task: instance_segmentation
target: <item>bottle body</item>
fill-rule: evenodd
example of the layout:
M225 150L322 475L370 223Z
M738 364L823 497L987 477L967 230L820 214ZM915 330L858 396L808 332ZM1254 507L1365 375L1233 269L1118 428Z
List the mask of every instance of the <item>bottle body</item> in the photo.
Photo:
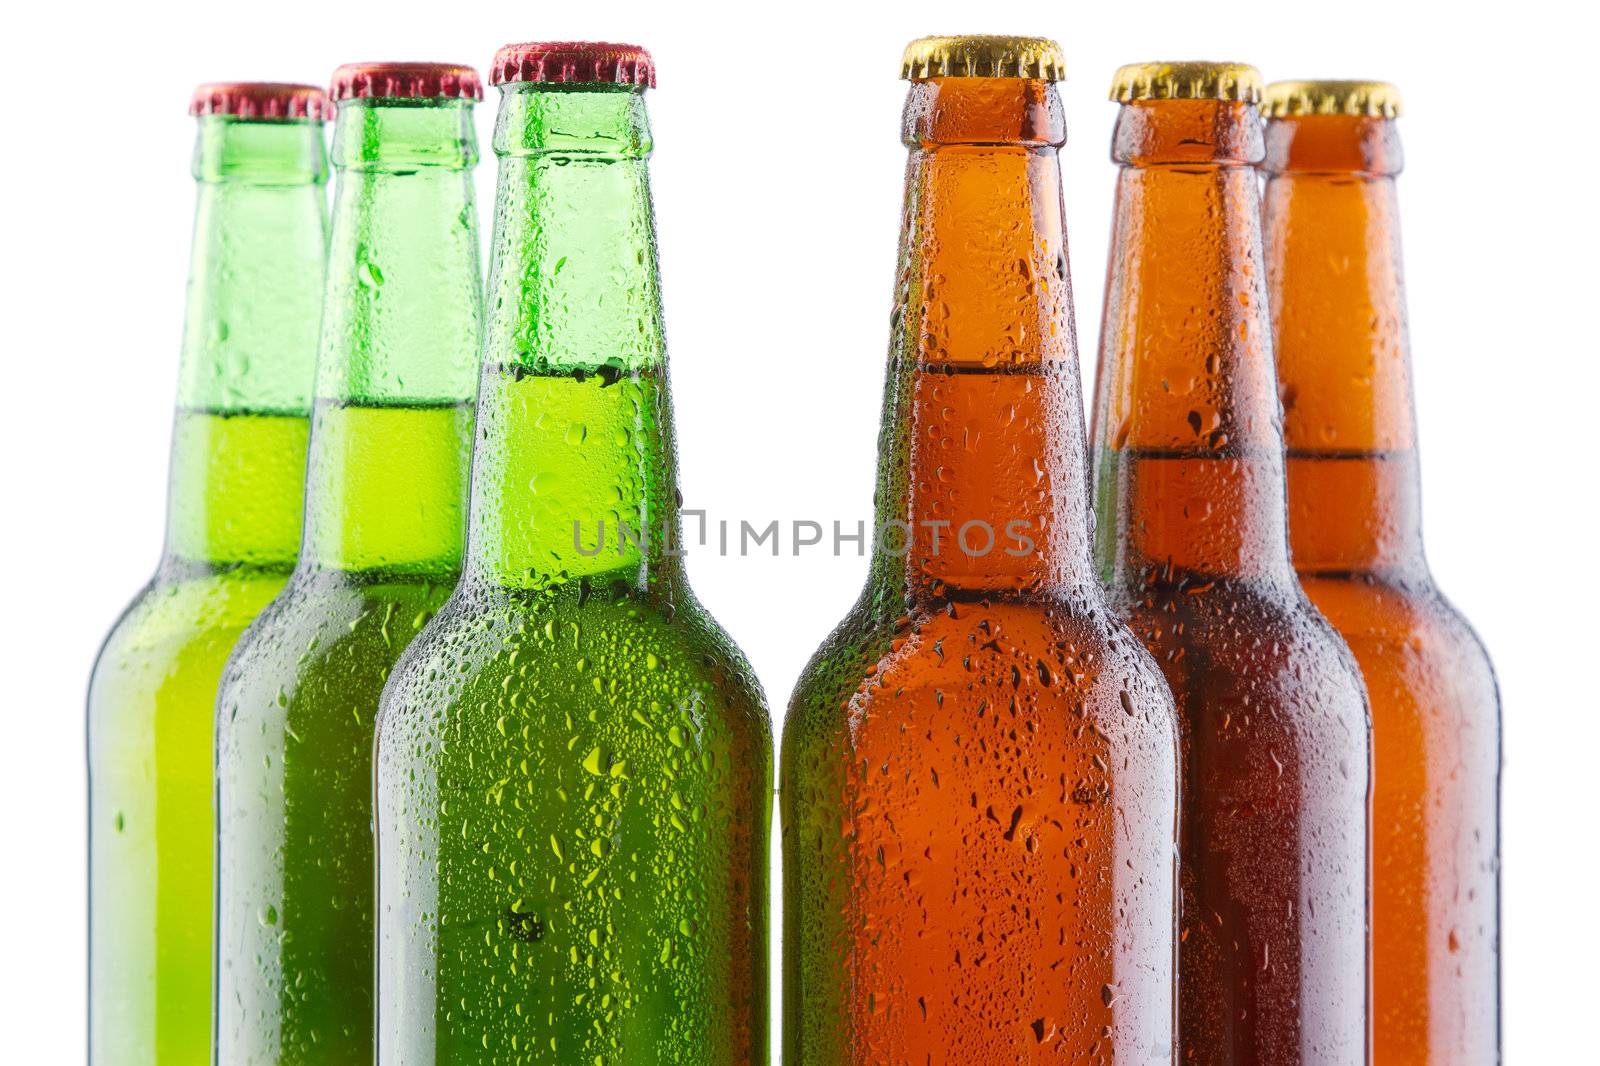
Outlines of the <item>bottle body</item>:
M609 595L604 580L576 582L554 596L463 587L408 653L387 694L378 745L380 1061L387 1064L484 1061L485 1048L511 1060L748 1063L766 1061L766 840L771 790L769 727L748 667L725 636L691 601L662 604Z
M466 565L457 591L404 656L384 694L376 747L378 855L378 1062L400 1064L557 1061L755 1063L766 1060L766 894L771 785L770 729L761 693L744 658L695 600L665 542L677 536L675 473L645 158L650 143L640 86L507 84L497 129L500 175Z
M196 162L199 196L182 367L171 460L166 544L159 570L111 631L93 669L88 702L90 885L90 1062L124 1065L204 1062L210 1055L210 1004L213 823L212 784L214 706L222 667L239 634L285 584L298 546L316 322L324 253L323 159L320 121L308 118L265 121L209 113L201 118Z
M1499 705L1493 668L1475 632L1431 583L1394 584L1370 578L1302 573L1301 581L1315 605L1349 645L1363 674L1373 716L1372 986L1373 1063L1491 1064L1500 1062L1498 854Z
M350 98L342 101L334 139L336 191L315 411L312 426L303 550L287 587L248 629L229 660L217 697L217 886L216 1059L218 1066L371 1060L373 1043L373 931L372 746L379 696L396 659L455 586L463 540L481 290L471 172L476 153L469 98Z
M1114 589L1111 603L1160 665L1176 700L1181 748L1179 980L1180 1060L1233 1063L1364 1063L1367 1043L1367 753L1362 690L1326 624L1279 591L1157 565L1147 571L1145 587Z
M1396 177L1401 169L1400 146L1392 114L1283 115L1268 122L1264 222L1285 414L1290 532L1296 566L1307 594L1348 643L1364 675L1373 719L1374 784L1372 925L1374 1062L1381 1064L1490 1064L1499 1062L1498 863L1499 704L1492 667L1477 636L1433 584L1422 549L1418 471L1400 255Z
M222 669L240 634L285 585L292 563L286 560L279 568L219 573L200 568L165 567L132 603L109 636L97 660L89 697L90 833L90 1045L94 1064L204 1062L209 1056L213 940L208 915L212 906L214 706ZM303 458L306 433L303 417L298 437ZM298 498L304 459L292 492Z
M1342 643L1304 598L1290 567L1284 520L1283 470L1252 161L1260 157L1261 127L1252 103L1228 99L1137 99L1123 106L1113 147L1119 175L1096 408L1097 554L1113 605L1158 662L1176 700L1181 746L1179 1060L1213 1063L1364 1063L1367 1055L1368 727L1362 684Z
M1086 475L1056 150L1065 138L1060 103L1046 80L950 77L915 82L906 108L907 198L877 487L879 537L866 593L801 675L784 731L782 793L785 884L785 1061L808 1064L1010 1061L1171 1062L1176 755L1169 697L1151 661L1108 612L1089 571Z
M1168 696L1148 659L1102 608L972 603L877 626L859 609L811 661L792 701L783 752L785 1060L803 1063L972 1062L1000 1054L1008 1060L1161 1063L1172 1061L1174 762Z

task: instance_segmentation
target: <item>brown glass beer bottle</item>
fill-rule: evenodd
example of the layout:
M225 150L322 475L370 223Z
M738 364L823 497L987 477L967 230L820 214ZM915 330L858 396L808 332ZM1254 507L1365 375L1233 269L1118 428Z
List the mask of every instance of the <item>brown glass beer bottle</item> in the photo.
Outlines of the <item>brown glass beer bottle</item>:
M1303 588L1352 648L1365 677L1373 719L1374 780L1372 929L1374 1062L1383 1066L1474 1066L1499 1062L1498 876L1499 703L1491 665L1474 632L1435 587L1424 555L1395 181L1403 163L1395 121L1400 108L1398 91L1382 82L1282 82L1267 88L1265 240L1286 439L1291 547Z
M903 139L909 150L900 262L879 457L876 545L865 593L806 668L791 703L781 756L784 869L784 1062L790 1066L1064 1063L1172 1064L1177 744L1170 697L1151 659L1109 611L1092 569L1085 451L1057 149L1065 142L1058 47L1038 38L948 37L915 41L906 52Z
M1209 62L1125 66L1116 76L1111 97L1122 104L1112 149L1119 171L1095 406L1096 557L1114 604L1156 658L1176 696L1181 744L1179 1061L1214 1066L1364 1063L1367 1053L1368 719L1360 677L1346 648L1301 592L1289 559L1283 453L1261 245L1256 165L1263 152L1259 75L1249 66Z

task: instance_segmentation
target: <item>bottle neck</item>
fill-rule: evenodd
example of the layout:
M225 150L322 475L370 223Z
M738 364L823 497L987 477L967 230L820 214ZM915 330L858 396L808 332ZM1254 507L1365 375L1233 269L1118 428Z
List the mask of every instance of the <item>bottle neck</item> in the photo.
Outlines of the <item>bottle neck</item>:
M213 115L200 118L194 169L198 193L170 474L165 554L168 559L211 565L283 565L293 560L298 546L310 394L315 356L326 235L325 170L321 123L306 121L265 121Z
M1138 101L1121 108L1112 155L1119 167L1095 411L1097 530L1096 555L1102 574L1115 585L1136 585L1156 571L1292 585L1286 526L1282 443L1265 284L1255 165L1262 156L1260 117L1250 104L1209 100Z
M385 100L348 100L341 104L334 136L335 196L309 462L302 566L346 570L453 571L459 564L464 533L466 485L471 439L471 407L481 330L479 257L472 178L477 152L470 103L464 100Z
M1302 571L1424 571L1412 393L1395 178L1403 168L1399 139L1393 120L1367 116L1317 115L1276 119L1267 126L1264 221L1289 471L1291 533L1295 564Z
M1008 78L946 78L913 83L906 103L903 136L909 149L899 271L880 449L874 581L889 602L923 603L973 596L1058 596L1090 586L1088 490L1058 152L1066 137L1060 100L1050 82Z
M678 506L653 219L646 164L651 141L641 88L608 85L554 86L506 85L494 137L499 171L467 554L468 579L507 588L549 589L574 579L660 593L680 575Z

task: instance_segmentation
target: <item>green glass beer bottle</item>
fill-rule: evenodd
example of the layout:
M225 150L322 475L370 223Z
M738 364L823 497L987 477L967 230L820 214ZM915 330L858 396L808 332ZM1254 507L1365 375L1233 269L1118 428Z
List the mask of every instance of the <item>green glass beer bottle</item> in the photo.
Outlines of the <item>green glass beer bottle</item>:
M654 76L649 54L632 46L564 42L507 46L495 58L491 81L504 89L494 142L500 163L466 553L458 590L404 655L383 695L375 750L378 871L378 1061L386 1066L661 1063L749 1064L766 1062L766 901L771 778L770 726L761 691L741 654L690 593L678 548L679 510L652 215L645 160L652 145L642 95Z
M333 142L336 189L307 480L304 537L300 559L287 586L242 637L224 673L217 703L217 1066L370 1062L372 1055L373 843L371 829L371 751L379 696L397 658L454 587L462 551L481 298L472 170L478 156L471 109L482 91L471 68L443 64L384 63L341 66L329 92L339 109Z
M238 635L285 584L297 553L326 231L323 93L303 84L232 83L200 86L190 108L200 121L194 167L198 197L172 449L164 551L155 575L114 626L94 666L88 698L89 822L89 1062L95 1066L193 1066L209 1059L213 826L212 784L214 707L219 676Z

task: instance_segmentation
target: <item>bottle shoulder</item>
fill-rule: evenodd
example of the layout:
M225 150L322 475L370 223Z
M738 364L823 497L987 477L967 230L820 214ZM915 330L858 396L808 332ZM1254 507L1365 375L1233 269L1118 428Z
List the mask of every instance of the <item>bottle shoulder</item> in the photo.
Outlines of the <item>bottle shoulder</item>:
M691 597L678 596L670 607L626 597L595 595L582 602L563 595L545 598L460 586L402 657L385 697L380 733L441 714L454 722L494 726L509 705L538 706L540 716L625 714L650 719L652 707L695 706L738 726L739 731L771 737L765 696L747 660L726 633Z
M1111 589L1112 605L1161 667L1181 707L1198 699L1208 703L1238 701L1300 709L1343 720L1352 732L1366 719L1366 698L1359 669L1343 638L1298 588L1229 580L1150 582L1136 591Z
M1463 657L1488 658L1487 650L1472 625L1430 578L1403 581L1388 580L1377 574L1312 575L1302 579L1303 588L1316 607L1352 645L1360 639L1401 645L1420 636Z
M93 670L92 689L107 675L132 671L160 671L178 666L186 659L223 644L224 655L254 618L271 602L287 581L287 570L240 568L175 575L160 570L132 599L106 635Z
M892 721L907 709L927 704L942 713L985 713L989 703L1011 700L1006 692L1024 692L1037 707L1093 717L1137 715L1157 733L1170 730L1171 696L1152 658L1106 608L1092 603L1003 603L955 605L940 611L883 621L859 604L819 649L802 674L791 699L786 729L794 744L805 744L802 734L833 734L866 712Z
M161 734L202 730L209 742L219 681L228 657L244 629L282 586L287 572L233 570L173 577L159 573L133 600L108 635L92 667L87 702L87 722L91 767L106 758L123 759L131 752L148 752Z
M563 631L579 642L589 635L628 636L644 650L658 645L661 650L696 651L728 657L744 664L744 656L727 632L688 591L679 589L668 600L594 588L575 595L567 588L548 593L485 587L464 580L454 588L420 645L427 654L453 654L456 646L504 645L511 648L550 640Z
M1431 581L1390 582L1368 575L1311 578L1304 583L1308 595L1350 648L1363 673L1374 707L1401 699L1424 702L1440 710L1453 704L1462 714L1471 709L1498 713L1498 683L1486 648L1468 620Z
M308 568L296 570L279 593L254 621L240 646L257 644L278 633L303 634L309 639L324 640L327 635L378 623L390 639L399 639L405 634L386 624L408 615L431 617L448 601L456 581L453 574L413 574L358 573ZM420 623L412 627L411 636L422 627Z
M369 690L374 701L393 665L447 599L453 582L440 576L351 574L308 569L298 570L274 600L249 625L232 651L220 685L219 701L235 715L295 713L305 707L360 698Z

